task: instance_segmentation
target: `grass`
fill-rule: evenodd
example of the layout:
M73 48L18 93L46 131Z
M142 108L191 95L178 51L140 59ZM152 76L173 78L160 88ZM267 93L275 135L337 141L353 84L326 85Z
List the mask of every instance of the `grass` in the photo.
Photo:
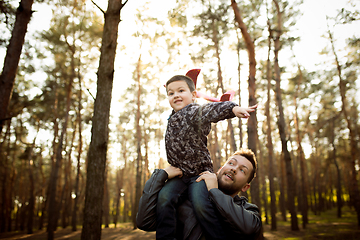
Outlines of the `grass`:
M298 224L301 230L297 231L291 231L290 224L290 215L287 216L288 221L277 221L277 231L271 231L269 225L264 226L264 235L266 239L299 240L316 240L320 239L333 240L355 240L360 239L360 228L358 228L357 218L356 214L354 210L347 207L342 207L342 218L337 218L336 208L321 213L321 215L315 215L309 212L309 224L307 224L305 229L302 229L302 224L301 215L298 215Z
M270 231L270 225L264 225L264 236L266 240L345 240L356 240L360 239L360 230L358 227L356 211L347 207L342 208L342 218L336 218L336 208L321 213L321 215L315 215L309 212L309 223L306 227L306 229L302 229L302 224L301 215L298 215L298 224L301 230L297 231L292 231L290 227L290 215L287 216L287 221L280 221L280 215L278 216L277 227L276 231ZM124 239L133 240L151 240L155 239L155 232L147 233L140 230L133 230L132 223L128 222L129 223L118 223L116 228L114 228L114 224L110 224L109 228L105 228L102 225L102 240ZM36 231L33 234L29 234L18 232L4 233L0 233L0 239L4 239L13 240L17 239L28 240L47 240L47 235L46 230ZM80 225L76 232L72 232L70 227L65 229L59 228L55 233L55 239L81 240L81 227Z

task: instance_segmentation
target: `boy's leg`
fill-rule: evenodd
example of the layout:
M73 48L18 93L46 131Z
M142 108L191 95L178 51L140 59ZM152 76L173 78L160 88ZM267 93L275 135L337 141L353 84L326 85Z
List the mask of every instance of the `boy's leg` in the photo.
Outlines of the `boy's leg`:
M157 220L156 239L169 239L174 240L176 233L176 227L177 221L176 208L178 205L179 199L186 189L187 185L180 178L176 177L167 181L163 188L161 190L158 195L157 206Z
M221 223L220 222L219 217L214 207L209 198L209 194L206 185L204 181L197 182L195 181L198 176L193 179L189 185L188 194L189 194L189 198L192 203L196 217L201 226L207 240L210 239L227 239Z

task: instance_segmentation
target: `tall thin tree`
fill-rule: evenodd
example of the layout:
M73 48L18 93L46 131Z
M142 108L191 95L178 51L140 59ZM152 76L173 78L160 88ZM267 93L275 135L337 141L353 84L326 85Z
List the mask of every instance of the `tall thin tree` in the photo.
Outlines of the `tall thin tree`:
M280 7L277 0L273 0L274 4L276 8L277 16L277 25L276 34L274 37L274 64L276 84L276 100L278 108L278 112L279 116L278 123L279 132L281 140L282 150L283 155L285 163L286 172L287 188L287 204L289 211L291 215L291 230L299 230L297 216L295 206L295 194L294 181L291 156L287 146L286 130L286 126L283 106L282 101L282 94L280 86L281 77L278 57L280 49L281 49L280 38L282 34L282 12L280 11Z
M103 12L105 20L104 25L100 58L97 76L97 92L94 107L94 114L92 120L92 131L91 141L88 153L88 159L86 185L83 228L82 227L81 240L96 240L101 239L101 229L102 205L104 189L106 158L108 142L108 138L110 109L112 95L114 68L114 64L116 52L118 33L118 27L120 20L120 12L127 2L116 0L109 0L107 11Z
M52 167L51 172L49 183L49 192L48 225L47 232L48 230L48 239L54 239L54 232L56 229L57 222L57 218L59 213L59 206L56 199L57 191L57 184L59 172L60 168L61 168L63 156L62 156L64 141L68 123L70 107L71 103L72 88L74 76L70 76L67 84L66 107L65 115L63 120L62 129L60 136L59 141L56 152L56 159L55 163Z
M356 162L359 155L358 141L356 139L356 124L352 120L349 113L349 105L346 94L347 91L346 82L342 75L342 67L338 58L337 53L335 49L333 36L328 25L328 34L334 56L336 66L339 79L339 83L338 84L340 92L342 105L341 110L344 116L349 132L350 141L351 161L349 165L350 167L350 172L351 182L350 184L351 188L349 192L350 194L351 202L354 207L357 214L358 226L360 226L360 197L359 186L357 178L358 172L356 169Z
M270 209L271 213L271 230L277 230L276 207L275 182L274 153L274 149L273 145L272 136L271 119L270 112L271 92L272 86L271 82L273 73L271 70L272 68L270 58L271 48L272 36L272 32L269 19L268 20L268 28L269 32L268 41L268 53L266 70L267 82L267 101L265 105L266 127L267 125L266 133L267 137L267 141L268 157L267 156L269 167L269 177L270 197L271 205Z
M2 132L2 128L5 120L9 119L9 116L7 116L7 110L10 102L15 81L15 78L18 67L19 62L22 49L24 42L28 24L31 18L33 11L31 11L34 0L21 0L17 9L16 14L16 18L14 26L10 40L7 50L5 58L2 72L0 76L0 132Z
M256 94L255 96L256 90L256 84L255 80L256 72L255 46L252 38L245 23L244 24L243 18L237 4L235 0L231 0L231 5L233 9L235 16L235 20L237 24L241 31L243 39L244 39L248 54L249 68L248 84L249 98L249 106L257 105ZM257 132L257 121L256 112L252 113L248 120L248 148L252 150L256 155L257 148L256 144ZM261 208L260 193L259 186L259 182L257 178L255 178L252 183L251 194L252 200L255 204Z
M136 98L137 106L136 117L135 121L136 127L136 138L137 148L136 169L136 175L135 196L135 200L133 206L132 218L134 230L135 229L137 228L136 223L136 214L138 210L138 203L140 199L141 195L141 179L142 171L141 173L142 165L141 144L141 135L140 116L141 110L140 112L141 104L140 100L141 94L141 83L140 81L141 77L140 73L141 65L141 54L138 59L136 70L136 74L137 88L137 100Z
M82 116L81 112L82 108L82 82L81 84L82 79L79 72L78 73L78 77L79 84L78 97L77 122L79 130L78 133L78 144L76 172L75 183L74 189L75 197L73 205L72 216L72 231L76 231L77 229L77 216L79 200L79 191L80 171L81 164L82 146Z

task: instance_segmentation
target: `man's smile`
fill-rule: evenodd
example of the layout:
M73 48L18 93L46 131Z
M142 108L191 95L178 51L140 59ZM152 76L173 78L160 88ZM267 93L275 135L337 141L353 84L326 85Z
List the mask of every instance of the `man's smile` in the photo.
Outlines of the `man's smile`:
M228 172L224 174L226 177L233 181L234 178L232 173Z

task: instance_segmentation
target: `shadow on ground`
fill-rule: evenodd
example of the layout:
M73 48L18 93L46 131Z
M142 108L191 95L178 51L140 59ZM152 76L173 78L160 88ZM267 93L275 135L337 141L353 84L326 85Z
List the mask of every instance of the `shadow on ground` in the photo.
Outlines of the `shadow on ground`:
M155 240L155 232L145 232L138 229L134 230L131 223L127 224L123 224L121 228L108 228L102 229L102 235L101 239L104 240ZM32 234L25 234L21 232L17 232L3 233L0 234L0 239L17 240L47 240L47 235L46 230L40 230L42 231L37 231ZM65 229L61 229L57 230L54 234L54 239L59 240L81 240L81 230L71 231L71 228L67 228Z
M360 239L360 230L352 219L348 222L333 221L327 222L320 222L315 220L308 224L306 229L301 229L298 231L291 231L290 227L286 225L281 225L279 224L276 231L270 231L270 225L264 224L264 236L265 240L334 240L356 240ZM121 227L115 228L108 228L102 229L102 240L155 240L155 232L145 232L138 229L134 230L131 223L126 223L121 225ZM32 233L34 234L27 234L20 232L0 233L0 239L25 240L47 240L47 235L46 230L42 230ZM60 229L55 232L54 236L56 240L81 240L81 229L73 232L70 227L65 229Z

